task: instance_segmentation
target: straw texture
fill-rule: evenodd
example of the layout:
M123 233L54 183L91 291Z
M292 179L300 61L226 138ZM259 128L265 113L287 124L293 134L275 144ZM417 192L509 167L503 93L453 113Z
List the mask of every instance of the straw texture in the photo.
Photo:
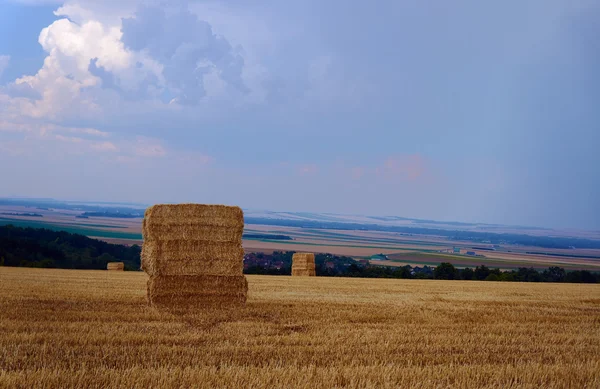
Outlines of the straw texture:
M316 276L315 263L315 258L314 253L295 253L292 258L292 276Z
M142 251L142 269L150 275L148 283L148 298L151 305L170 306L199 306L230 303L235 304L246 302L247 285L243 272L243 257L242 238L244 223L242 210L238 207L218 205L189 204L164 205L160 204L148 208L145 213L142 229L144 240Z
M177 308L192 305L196 307L211 306L226 304L243 304L246 302L248 286L245 276L216 276L206 275L204 276L163 276L151 277L147 283L148 295L148 299L151 305L157 306Z
M108 262L107 265L107 270L114 271L124 271L124 263L122 262Z

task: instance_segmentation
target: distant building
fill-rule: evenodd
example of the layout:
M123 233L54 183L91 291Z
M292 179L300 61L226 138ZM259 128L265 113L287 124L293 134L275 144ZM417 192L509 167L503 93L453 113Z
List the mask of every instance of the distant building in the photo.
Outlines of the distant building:
M383 260L389 260L387 256L383 254L375 254L370 257L370 260L380 261Z
M453 249L453 253L457 253L460 254L460 248L458 247L454 247Z
M476 252L472 251L467 251L466 254L468 255L475 256L476 254Z

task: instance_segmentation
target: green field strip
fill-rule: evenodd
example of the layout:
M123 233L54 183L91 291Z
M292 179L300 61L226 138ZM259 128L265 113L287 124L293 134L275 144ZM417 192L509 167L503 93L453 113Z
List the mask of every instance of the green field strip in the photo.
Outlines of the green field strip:
M44 222L22 220L0 219L0 225L13 225L17 227L30 228L43 228L56 231L61 231L88 236L92 236L100 238L126 239L135 240L141 240L142 236L141 233L132 233L88 228L82 228L75 226L65 226Z

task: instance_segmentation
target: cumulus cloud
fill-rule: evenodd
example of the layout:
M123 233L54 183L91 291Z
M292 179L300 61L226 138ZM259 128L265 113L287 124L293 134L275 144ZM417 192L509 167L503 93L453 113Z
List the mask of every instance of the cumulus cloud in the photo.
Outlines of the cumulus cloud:
M39 37L39 43L48 54L41 69L35 75L21 77L14 82L13 89L30 92L35 90L42 98L35 100L28 99L20 102L24 105L23 115L39 118L51 118L56 119L64 117L74 110L94 112L100 110L94 99L85 95L84 91L99 84L100 80L88 71L88 67L91 59L96 57L99 64L108 69L115 71L120 71L128 68L133 60L130 54L125 51L120 40L120 32L118 28L105 27L100 23L93 21L89 21L81 25L76 24L67 19L60 19L43 29Z
M200 19L184 7L168 13L161 7L141 6L135 13L134 17L123 19L122 26L122 40L126 47L133 51L146 52L164 66L163 75L167 86L177 94L176 101L185 104L197 104L206 94L205 77L214 73L228 85L242 92L249 92L241 77L245 59L240 55L241 47L233 48L226 38L214 34L210 24Z
M260 65L245 70L244 50L240 45L233 47L225 37L214 32L211 25L190 11L185 1L177 7L161 6L126 0L122 2L68 1L54 12L60 18L40 32L38 42L47 54L42 66L36 74L23 76L0 88L0 96L4 94L4 110L16 117L20 116L57 121L70 119L93 120L111 113L123 114L124 105L120 101L136 103L127 107L130 113L150 107L150 111L156 114L156 106L168 112L170 105L197 105L207 98L220 98L226 105L251 94L248 85L257 86L256 82L247 85L246 81L260 76ZM0 57L0 72L8 61L8 57ZM262 95L260 91L251 95L254 100Z

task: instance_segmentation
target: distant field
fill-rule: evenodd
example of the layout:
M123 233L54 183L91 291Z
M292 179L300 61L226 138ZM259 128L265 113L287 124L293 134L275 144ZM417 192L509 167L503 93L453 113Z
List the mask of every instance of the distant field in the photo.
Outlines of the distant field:
M600 388L600 285L591 285L334 278L249 276L249 298L246 307L230 311L200 311L179 316L149 308L145 302L146 274L138 272L123 272L0 268L0 388L164 388L169 387L236 388L244 387L351 388L481 388Z
M417 266L428 265L435 266L442 262L449 262L462 267L472 267L484 264L489 267L498 267L504 269L512 269L520 267L546 268L550 266L558 266L573 270L578 269L596 271L600 271L600 249L546 249L537 247L506 245L494 251L472 248L492 245L450 239L432 235L418 235L390 232L359 230L342 230L247 224L245 230L246 237L243 242L246 252L299 251L319 252L353 257L357 259L368 258L372 255L382 253L390 256L394 262L372 262L379 265L400 266L406 264ZM24 227L39 227L81 234L115 243L126 244L142 244L141 219L123 219L102 217L76 218L81 212L69 210L42 210L25 207L0 206L0 213L39 213L43 217L0 216L0 225L13 224ZM313 214L292 214L297 219L317 217ZM478 254L483 254L485 258L465 255L467 251L473 251ZM339 215L324 215L324 219L344 219ZM452 255L453 247L458 247L462 255ZM402 223L405 221L392 218L382 218ZM291 239L282 239L283 235Z
M6 225L11 224L20 227L43 228L60 231L100 238L123 239L128 239L141 240L142 234L116 231L100 228L92 228L92 226L64 225L38 221L22 220L16 220L0 218L0 225Z
M484 265L490 268L511 269L515 269L519 267L532 267L538 269L545 269L551 266L559 266L569 270L583 270L600 271L600 262L550 257L540 259L534 258L526 258L520 259L517 255L509 258L483 257L476 257L440 254L430 254L415 252L399 253L388 256L391 261L382 261L378 262L372 261L372 263L387 266L402 266L408 264L415 265L415 264L435 266L442 262L449 262L458 267L473 267Z

